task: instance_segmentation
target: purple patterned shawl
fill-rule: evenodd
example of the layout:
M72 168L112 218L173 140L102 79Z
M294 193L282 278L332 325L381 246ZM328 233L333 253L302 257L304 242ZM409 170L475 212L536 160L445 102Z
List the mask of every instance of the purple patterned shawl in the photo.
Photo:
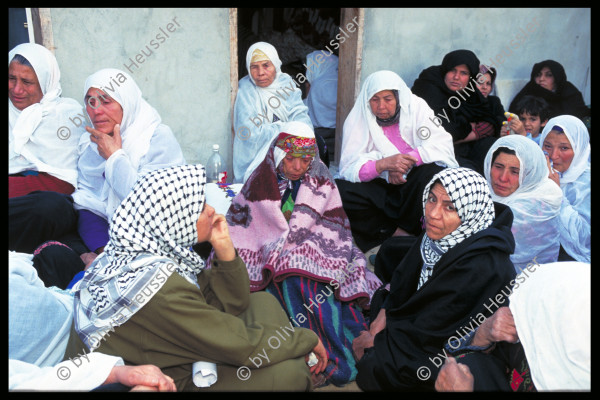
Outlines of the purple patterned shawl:
M378 278L366 268L365 255L353 244L349 221L343 209L341 199L333 177L317 155L304 175L296 199L293 212L288 225L281 211L281 196L277 180L273 150L274 140L264 161L256 168L233 201L226 216L232 240L240 256L246 263L250 279L250 290L255 291L264 289L272 279L279 282L292 275L299 275L330 284L334 289L336 298L342 301L355 301L363 308L367 308L374 292L381 284Z

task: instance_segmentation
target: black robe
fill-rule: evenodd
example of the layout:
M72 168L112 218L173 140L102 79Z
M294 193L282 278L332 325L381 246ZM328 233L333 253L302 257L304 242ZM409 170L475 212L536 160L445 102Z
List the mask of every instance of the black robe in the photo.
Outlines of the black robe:
M450 337L457 336L470 326L476 329L477 317L481 312L487 318L498 308L493 305L497 294L509 293L511 281L516 275L509 255L514 252L515 243L511 230L513 215L509 207L495 202L496 217L491 226L467 238L444 254L435 266L429 280L417 291L423 261L420 252L422 234L395 270L392 278L390 292L382 305L386 310L386 328L375 336L374 347L368 348L357 365L358 372L356 380L359 387L364 391L381 390L433 390L436 377L443 362L445 353L442 349ZM422 380L417 376L417 370L422 378L428 374L424 368L428 368L431 373L428 379ZM508 300L504 299L502 304L496 303L498 307L508 304ZM372 308L373 319L379 311Z
M496 117L488 100L481 93L477 87L475 79L471 78L467 84L467 88L455 92L448 89L444 81L444 68L440 65L430 67L422 71L415 81L411 90L414 94L424 99L437 117L446 131L452 135L454 142L463 139L472 131L471 122L488 122L494 126L495 136L499 135L501 124Z
M514 98L509 107L509 111L516 114L518 113L518 102L525 96L529 95L542 98L548 103L550 110L549 118L565 114L575 116L582 120L591 115L591 109L586 106L582 94L571 82L567 81L567 77L563 67L560 63L552 60L548 60L535 64L532 70L530 80ZM542 87L535 83L535 77L545 66L551 70L555 80L556 88L555 93Z

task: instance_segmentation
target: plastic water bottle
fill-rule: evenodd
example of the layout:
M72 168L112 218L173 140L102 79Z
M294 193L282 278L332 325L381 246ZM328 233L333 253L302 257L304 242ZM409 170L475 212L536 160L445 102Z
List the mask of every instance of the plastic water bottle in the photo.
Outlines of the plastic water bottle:
M227 174L225 169L224 162L219 152L219 145L214 143L213 148L213 152L208 160L206 165L207 183L226 183Z

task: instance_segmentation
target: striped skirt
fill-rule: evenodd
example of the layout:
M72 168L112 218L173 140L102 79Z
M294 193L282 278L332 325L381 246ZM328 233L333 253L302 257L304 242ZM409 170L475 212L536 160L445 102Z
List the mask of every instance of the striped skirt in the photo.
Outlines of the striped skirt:
M293 325L310 329L317 334L328 353L328 365L323 373L327 384L342 386L356 379L357 370L352 352L352 341L364 330L368 330L367 322L359 307L353 303L343 302L335 298L332 287L325 283L315 281L306 277L298 276L291 276L280 282L271 281L265 290L277 298L287 313Z

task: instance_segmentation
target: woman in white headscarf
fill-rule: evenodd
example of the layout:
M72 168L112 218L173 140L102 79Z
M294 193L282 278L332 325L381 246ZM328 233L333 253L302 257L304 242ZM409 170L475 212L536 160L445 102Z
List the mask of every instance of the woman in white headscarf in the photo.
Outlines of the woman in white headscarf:
M9 218L15 222L11 224L11 243L9 249L33 253L36 247L49 240L68 240L67 244L80 254L90 252L100 254L108 240L108 222L118 205L127 195L139 177L153 170L170 166L185 164L183 153L170 128L162 123L158 112L143 99L141 91L131 76L117 69L103 69L89 76L85 83L84 92L87 116L94 127L86 127L87 132L81 136L78 148L79 153L77 190L70 196L64 196L49 192L39 192L17 198L19 204L9 209ZM77 231L80 237L72 238Z
M344 124L339 170L340 178L336 180L358 247L365 251L379 244L399 228L410 234L417 235L421 232L420 205L423 189L433 175L445 167L457 167L451 135L435 123L436 119L431 109L424 100L414 95L399 76L391 71L379 71L367 77L356 101ZM385 231L380 238L380 229Z
M563 193L560 215L560 229L561 253L558 260L569 260L574 259L581 262L590 262L591 258L591 171L589 159L591 150L589 134L582 121L572 115L563 115L550 119L543 130L540 140L542 150L548 153L549 162L556 173L550 174L550 178L559 185Z
M61 97L60 70L55 56L43 46L32 43L25 43L17 46L9 52L9 198L25 195L36 190L54 191L70 195L77 186L77 142L84 131L85 119L81 105L73 99ZM80 115L78 126L73 122Z
M250 294L248 273L232 242L225 217L205 203L205 168L200 165L183 165L152 171L140 179L113 214L110 226L110 240L105 252L96 259L73 289L75 294L74 329L69 337L65 358L76 356L81 349L121 356L128 365L154 364L175 380L178 390L308 390L311 386L310 370L321 372L328 361L323 346L315 334L308 329L293 327L289 331L283 328L290 322L273 295L264 293ZM215 251L210 267L190 246L200 242L209 242ZM309 370L304 357L312 351L321 359Z
M520 135L511 135L498 139L487 153L484 164L484 173L490 187L493 200L509 206L513 213L513 222L511 230L515 239L515 251L511 258L518 274L529 262L545 263L557 261L560 245L559 222L562 194L557 185L548 178L549 173L547 162L541 149L536 143Z
M170 128L161 123L161 118L157 111L143 99L141 91L133 79L125 72L115 69L103 69L89 76L85 83L84 92L87 113L95 129L88 128L89 134L83 135L79 144L80 156L78 167L80 173L77 190L73 193L74 207L79 210L78 231L91 252L100 249L108 242L108 222L118 205L127 195L139 177L152 170L186 163L182 151Z
M244 183L253 171L264 159L271 142L279 133L283 122L292 121L304 122L312 128L312 124L308 113L308 109L304 104L301 97L301 91L289 75L281 71L281 62L275 48L267 42L259 42L252 45L247 52L246 65L249 74L240 80L234 108L234 129L235 133L233 153L234 183Z

